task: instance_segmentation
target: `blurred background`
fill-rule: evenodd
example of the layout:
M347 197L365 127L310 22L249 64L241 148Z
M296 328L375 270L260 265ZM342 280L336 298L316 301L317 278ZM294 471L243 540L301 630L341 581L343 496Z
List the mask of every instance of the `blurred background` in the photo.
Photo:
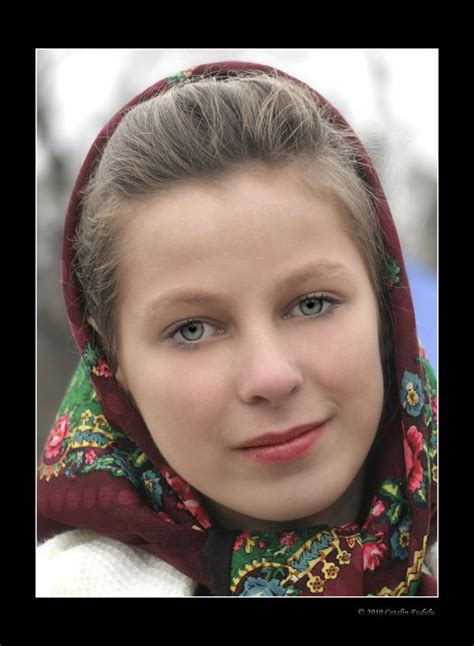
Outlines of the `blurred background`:
M353 127L371 153L392 209L408 265L420 336L437 372L437 162L438 140L438 49L62 49L37 50L37 395L38 455L43 446L68 382L79 358L67 322L60 283L59 269L63 222L70 191L84 157L103 124L127 101L154 82L196 64L235 59L273 65L308 83L334 104Z

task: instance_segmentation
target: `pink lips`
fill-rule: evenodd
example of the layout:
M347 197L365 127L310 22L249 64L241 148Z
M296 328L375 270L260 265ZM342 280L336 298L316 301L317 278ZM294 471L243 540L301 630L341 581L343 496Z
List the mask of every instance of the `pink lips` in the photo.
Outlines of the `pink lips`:
M267 463L277 463L303 457L310 451L321 435L325 427L325 422L296 427L283 433L276 433L266 434L249 441L238 447L242 454L250 459L260 462Z

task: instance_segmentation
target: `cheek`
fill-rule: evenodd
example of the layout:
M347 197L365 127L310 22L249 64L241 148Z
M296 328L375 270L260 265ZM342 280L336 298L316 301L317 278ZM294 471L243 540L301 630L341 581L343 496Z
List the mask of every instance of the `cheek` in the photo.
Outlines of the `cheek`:
M339 319L337 326L329 324L322 339L313 344L308 354L308 369L317 376L318 381L330 392L346 397L374 398L378 400L383 389L383 378L378 337L378 329L376 313L369 315L370 309Z
M217 370L206 363L205 358L197 356L200 351L195 351L194 355L167 362L157 358L156 365L160 365L160 369L142 370L141 377L130 387L144 419L156 442L160 445L160 435L166 442L168 437L181 437L185 435L194 440L202 440L204 436L218 429L219 422L225 415L224 407L229 398L225 396L226 381L221 369Z

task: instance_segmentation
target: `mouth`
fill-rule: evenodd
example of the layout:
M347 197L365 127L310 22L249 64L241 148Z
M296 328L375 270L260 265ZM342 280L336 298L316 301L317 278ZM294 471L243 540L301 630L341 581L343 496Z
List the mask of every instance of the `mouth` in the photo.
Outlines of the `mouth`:
M243 456L255 461L265 463L277 463L292 460L306 456L315 445L323 433L327 425L327 421L323 422L317 422L300 426L278 433L270 433L259 436L242 444L238 448Z
M323 425L326 422L313 422L307 424L296 426L286 430L268 433L261 435L246 441L237 448L241 449L275 445L282 444L290 441L305 433L310 430Z

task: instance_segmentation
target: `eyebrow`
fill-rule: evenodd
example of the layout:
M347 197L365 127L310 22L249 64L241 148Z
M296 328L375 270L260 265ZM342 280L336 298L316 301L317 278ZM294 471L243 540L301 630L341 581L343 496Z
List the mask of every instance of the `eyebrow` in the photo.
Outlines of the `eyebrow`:
M177 287L179 288L173 288L151 301L146 309L145 320L157 313L158 311L179 303L188 304L215 304L223 301L225 298L217 293L205 292L199 288L193 289ZM279 284L282 289L290 289L310 278L318 277L321 278L343 278L351 281L351 276L352 272L343 264L323 260L316 263L312 263L301 268L291 274L282 280Z

